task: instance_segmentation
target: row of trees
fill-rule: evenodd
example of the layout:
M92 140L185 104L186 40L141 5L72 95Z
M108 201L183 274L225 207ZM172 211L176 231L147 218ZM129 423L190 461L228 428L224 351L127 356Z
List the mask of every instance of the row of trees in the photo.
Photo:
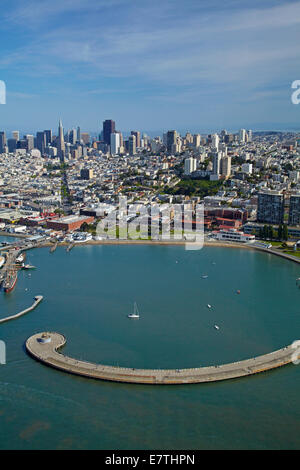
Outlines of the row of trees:
M272 225L265 225L259 229L259 238L265 240L270 240L287 241L288 239L288 228L286 224L281 224L283 225L279 225L277 230L274 229Z

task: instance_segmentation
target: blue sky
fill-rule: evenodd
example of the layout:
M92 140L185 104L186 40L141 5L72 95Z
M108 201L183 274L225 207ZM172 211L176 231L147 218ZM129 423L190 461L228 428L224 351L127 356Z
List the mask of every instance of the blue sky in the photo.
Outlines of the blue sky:
M245 128L262 129L300 128L300 106L291 104L291 83L300 77L300 1L240 0L98 0L1 0L0 43L0 79L7 83L7 105L0 105L0 128L11 130L16 129L26 132L49 128L55 129L60 116L66 129L80 124L82 130L98 131L104 119L115 119L119 130L139 129L146 131L161 131L170 129L198 131Z

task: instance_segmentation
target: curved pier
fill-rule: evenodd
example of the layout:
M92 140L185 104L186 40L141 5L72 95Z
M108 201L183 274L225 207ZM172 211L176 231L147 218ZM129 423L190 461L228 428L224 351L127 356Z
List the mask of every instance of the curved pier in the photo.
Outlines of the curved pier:
M16 319L22 316L35 309L43 299L43 296L39 295L38 295L34 297L34 302L31 307L28 308L14 315L1 319L0 320L0 324L8 321Z
M211 382L242 377L273 369L290 363L300 357L300 350L293 344L268 354L245 360L222 365L187 369L172 369L168 370L160 369L138 369L110 366L98 364L77 360L57 352L66 343L66 339L63 335L53 332L46 332L33 335L26 342L26 348L29 354L41 362L54 368L70 373L91 378L119 382L146 384L182 384Z

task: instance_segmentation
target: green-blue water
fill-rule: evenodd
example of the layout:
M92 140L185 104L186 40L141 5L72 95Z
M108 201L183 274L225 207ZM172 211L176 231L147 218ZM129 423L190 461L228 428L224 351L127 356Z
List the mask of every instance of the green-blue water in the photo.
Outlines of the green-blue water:
M26 338L39 331L50 330L65 334L68 341L64 351L70 355L92 361L123 366L151 368L180 368L228 362L266 353L286 345L300 337L300 314L299 309L300 289L296 287L295 279L300 276L300 266L272 255L240 249L208 248L198 251L185 251L183 247L147 246L76 246L69 254L61 247L52 255L47 248L28 252L28 261L38 268L34 271L21 272L15 290L9 295L0 294L0 317L13 314L30 305L35 294L44 294L44 300L36 310L17 320L0 325L0 338L7 344L7 364L0 367L0 449L239 449L297 449L300 443L300 366L291 365L274 371L246 378L216 383L180 386L148 386L112 383L81 378L56 371L41 364L26 355L23 344ZM126 315L132 311L134 300L138 305L141 317L138 321L129 320ZM219 332L213 328L214 324L221 326ZM210 310L206 307L208 303L214 307Z

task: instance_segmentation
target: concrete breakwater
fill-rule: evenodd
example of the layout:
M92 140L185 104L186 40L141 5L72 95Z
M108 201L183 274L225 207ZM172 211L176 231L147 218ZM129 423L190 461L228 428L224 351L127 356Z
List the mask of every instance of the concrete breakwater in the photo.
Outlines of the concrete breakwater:
M39 295L38 295L34 297L34 303L28 308L14 315L6 317L2 319L0 319L0 324L8 321L16 319L28 313L36 308L43 299L43 296Z
M61 334L54 332L45 332L36 334L27 339L26 346L27 352L33 357L43 363L54 368L73 374L96 379L119 382L146 384L181 384L200 383L217 381L242 377L273 369L291 363L300 356L300 351L296 350L294 345L290 345L265 355L259 356L245 360L221 365L186 369L139 369L111 366L92 363L79 360L66 356L57 351L66 344L66 338Z

